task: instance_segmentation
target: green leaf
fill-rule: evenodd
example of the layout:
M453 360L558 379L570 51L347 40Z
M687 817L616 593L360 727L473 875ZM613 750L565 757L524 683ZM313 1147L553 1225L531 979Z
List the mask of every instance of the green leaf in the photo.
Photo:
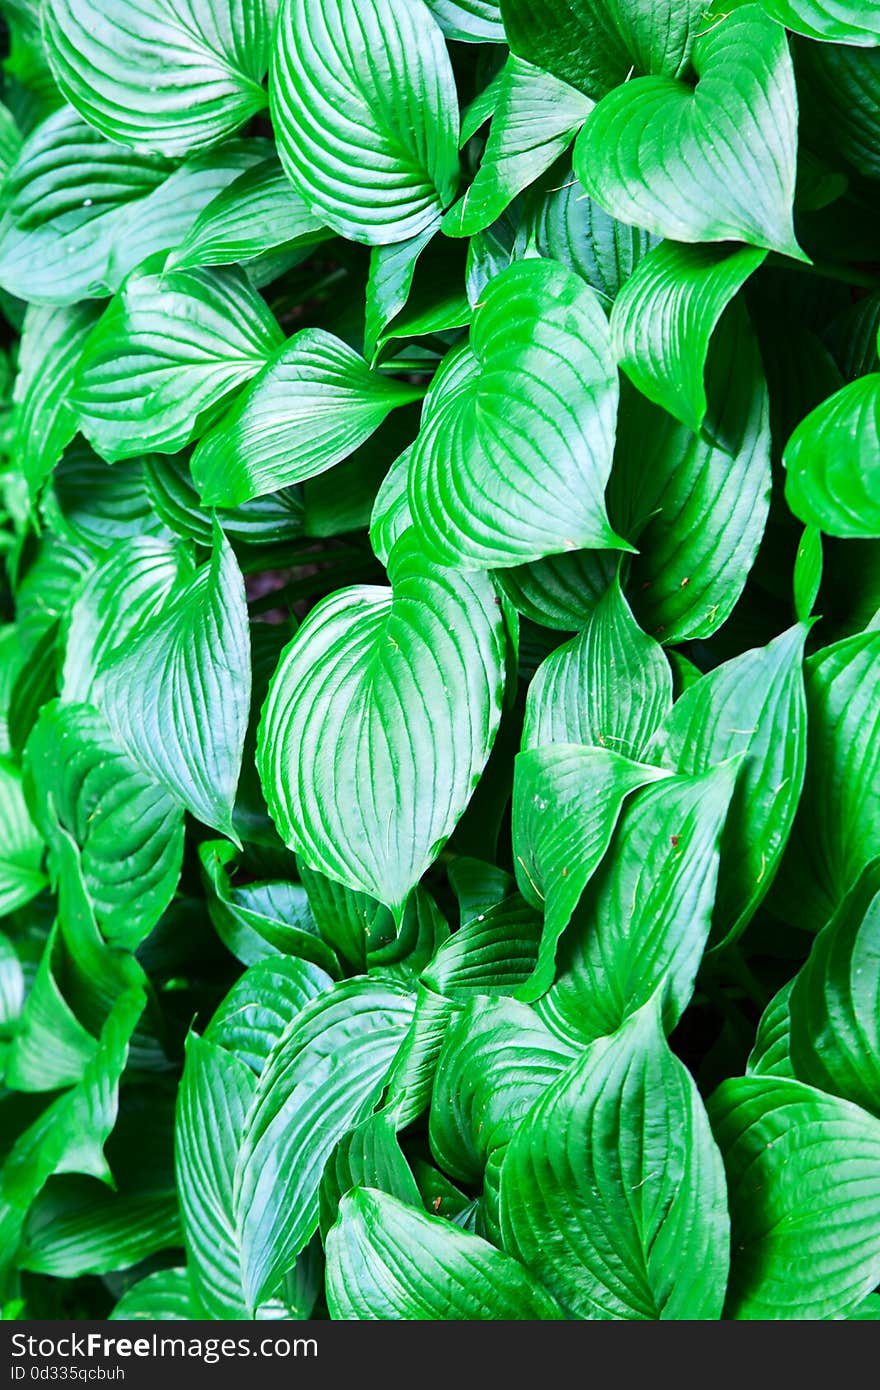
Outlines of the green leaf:
M259 1076L275 1044L286 1028L309 1002L331 987L333 979L313 962L292 957L275 955L254 963L239 977L214 1014L205 1034L205 1042L214 1044L233 1054Z
M442 228L448 236L469 236L494 222L516 195L533 183L567 148L593 107L593 101L563 81L512 55L508 60L488 139L476 177L464 196L444 217Z
M209 889L207 904L213 927L228 950L246 965L288 954L313 963L336 978L340 966L332 948L322 941L302 884L285 881L249 882L241 886L231 886L230 875L237 850L226 841L205 841L198 847L204 877Z
M104 561L83 584L72 607L63 666L61 695L64 702L101 704L105 673L114 652L124 645L134 631L161 613L175 591L191 579L193 571L192 561L182 548L164 539L136 538L113 546Z
M213 1044L190 1033L186 1043L186 1061L178 1093L175 1135L176 1171L188 1257L188 1268L195 1296L210 1318L246 1319L250 1314L243 1295L240 1251L233 1209L233 1178L247 1113L255 1095L256 1079L246 1064Z
M869 631L833 644L808 659L805 666L808 720L807 767L802 809L797 817L774 901L776 913L814 932L824 925L877 852L877 828L880 808L880 631Z
M639 391L696 433L701 429L707 410L704 372L710 339L726 306L765 259L766 251L750 247L689 246L666 242L654 249L641 261L615 301L611 317L612 342L618 361Z
M257 373L282 341L281 331L261 298L239 270L178 270L156 275L143 267L127 279L85 342L73 395L81 429L99 454L111 462L155 449L171 454L182 448L215 418L227 396Z
M125 1292L108 1316L109 1320L135 1321L139 1320L156 1321L193 1320L198 1311L193 1304L189 1277L185 1269L162 1269L148 1275Z
M880 1111L880 970L880 860L867 867L828 924L819 932L806 963L795 978L790 997L790 1055L795 1077L822 1090L845 1098L876 1114Z
M579 1318L714 1320L720 1316L728 1270L728 1222L722 1166L697 1089L686 1068L667 1048L654 1001L634 1015L614 1036L595 1041L542 1096L510 1143L501 1168L500 1208L505 1247L524 1261L569 1311Z
M233 132L267 104L261 83L268 65L271 9L261 0L86 0L46 0L43 31L51 70L64 96L88 122L114 141L175 156L213 144ZM184 73L198 75L181 81Z
M613 1033L660 988L664 1029L671 1033L689 1002L710 927L720 859L720 842L737 770L728 763L696 777L672 777L644 790L631 800L622 814L610 852L590 883L561 946L557 978L537 1006L541 1017L558 1035L584 1044Z
M319 1212L318 1190L323 1167L338 1140L371 1112L413 1013L413 997L403 990L361 979L336 986L305 1007L275 1046L258 1081L254 1104L248 1115L236 1171L234 1191L246 1298L251 1305L272 1291L317 1227Z
M688 57L696 35L704 26L705 9L699 0L655 0L651 4L641 0L554 0L539 7L526 0L502 0L501 6L508 40L514 51L553 71L558 71L596 98L629 79L633 70L675 78L686 72Z
M478 1237L456 1229L446 1220L421 1213L390 1195L367 1188L356 1188L341 1201L339 1220L328 1235L327 1297L332 1318L355 1320L553 1320L564 1316L552 1299L516 1261Z
M295 335L258 375L200 443L192 458L192 474L204 504L234 506L322 473L350 455L373 434L392 409L421 398L422 389L371 371L362 357L341 340L320 329L306 329Z
M379 340L383 331L391 321L405 306L410 295L419 258L435 236L436 228L432 225L403 241L377 245L372 247L366 288L364 338L364 352L374 366Z
M583 550L552 556L530 563L497 572L496 579L505 594L517 610L526 617L543 626L568 632L581 628L588 622L602 596L608 591L618 567L619 558L614 552Z
M518 1126L544 1091L571 1062L577 1049L553 1035L529 1007L508 999L488 999L480 995L458 1013L447 1032L438 1061L430 1111L430 1138L432 1154L441 1168L455 1179L468 1184L478 1184L492 1155L510 1141Z
M702 31L693 44L690 61L698 82L693 86L670 75L637 77L611 91L589 116L575 147L575 172L588 193L614 217L678 242L743 241L804 260L793 233L792 209L795 181L797 102L793 70L785 34L757 5L743 5L707 24L701 17Z
M689 775L702 773L721 762L742 755L742 762L721 844L721 869L712 925L712 946L732 942L744 929L772 884L795 817L805 773L807 718L802 669L805 626L797 625L768 644L724 663L684 692L659 730L650 751L666 766Z
M175 892L183 860L183 814L175 800L132 762L113 738L102 715L91 706L55 703L44 706L25 748L24 765L32 810L43 837L51 846L60 826L73 837L81 852L84 881L107 940L134 950L158 922Z
M115 542L141 536L168 537L168 531L163 520L154 508L146 486L144 459L134 459L111 466L97 456L81 437L67 449L61 461L54 469L50 486L45 489L42 501L42 511L48 526L74 544L84 546L100 559Z
M178 1198L173 1190L136 1194L114 1192L90 1178L53 1178L29 1212L17 1258L19 1268L61 1279L73 1279L85 1274L103 1275L127 1269L161 1250L181 1244Z
M47 939L30 989L26 997L9 1053L4 1082L11 1089L28 1092L46 1092L73 1085L80 1081L96 1052L96 1040L79 1020L61 990L56 976L63 976L64 950L55 928Z
M878 135L878 114L880 110L880 55L875 47L871 48L796 40L794 46L799 91L801 95L803 138L837 170L842 165L860 176L875 179L880 175L880 139Z
M544 928L535 971L517 993L520 998L537 999L552 982L557 944L589 880L606 852L625 798L639 787L664 776L659 769L635 763L610 750L563 744L521 752L515 761L512 836L517 879L525 898L544 911Z
M202 509L198 493L193 483L187 461L181 456L151 455L143 464L144 485L155 512L172 531L201 545L211 546L212 518ZM292 487L252 501L234 509L216 509L216 517L228 538L235 544L276 546L301 537L304 527L304 500L300 488ZM122 465L116 464L113 472L118 472Z
M541 255L561 262L583 278L600 296L605 303L612 301L656 240L642 229L624 224L611 217L595 202L586 196L572 171L570 160L550 172L553 184L531 210L531 231L536 249Z
M511 566L555 552L589 547L618 548L623 545L608 523L603 493L611 468L618 390L607 323L594 294L570 271L549 261L532 260L513 265L490 283L474 316L469 344L446 361L426 400L422 427L410 459L409 505L424 546L447 565L490 568Z
M210 563L202 567L190 582L178 590L159 614L139 626L111 655L103 671L102 697L107 718L117 738L133 758L197 818L235 838L231 819L246 733L251 689L248 622L243 581L233 552L215 522L214 550Z
M618 526L639 549L630 564L626 588L638 622L666 644L711 635L727 620L741 595L766 528L771 487L769 398L757 345L741 305L733 305L712 342L706 380L710 405L702 436L697 435L632 392L625 392L610 492L612 511Z
M772 997L761 1017L754 1046L749 1056L746 1067L746 1075L762 1075L794 1078L790 1056L790 997L794 981L790 981Z
M427 5L448 38L466 42L503 42L505 38L500 9L499 0L426 0Z
M787 472L785 493L788 506L796 516L828 534L843 537L880 537L880 469L876 466L880 447L880 372L859 378L825 400L802 421L786 444L783 461Z
M863 0L760 0L769 15L790 30L814 39L855 45L874 46L878 41L877 21L870 4L866 5Z
M850 1310L866 1296L880 1280L880 1121L853 1104L786 1078L751 1076L726 1080L709 1102L713 1128L724 1157L730 1201L733 1256L726 1316L739 1319L827 1319Z
M441 32L425 6L404 0L281 0L270 79L271 110L282 165L314 214L338 233L354 241L381 244L406 240L439 221L440 212L452 201L458 180L458 107L454 75Z
M668 661L660 645L640 630L616 578L594 609L578 637L558 648L541 664L529 687L523 733L523 748L536 748L556 743L579 744L608 749L638 762L656 729L672 707L672 677Z
M500 719L503 678L504 623L488 577L444 572L428 563L404 537L391 559L392 590L367 587L340 590L313 610L282 657L269 691L259 732L258 765L266 800L282 838L307 864L352 889L367 892L400 915L408 893L437 854L462 813L488 757ZM459 718L459 708L468 710L467 722Z
M812 615L821 584L823 568L823 552L821 532L817 528L808 525L804 529L796 555L793 585L795 610L799 622L807 622Z
M16 424L16 448L21 469L27 482L29 495L34 499L76 432L77 418L69 403L69 396L78 368L84 345L95 321L95 312L91 305L84 304L66 308L29 307L25 318L14 397L18 410Z
M283 247L312 245L327 238L328 233L287 179L277 159L273 155L241 173L204 207L165 263L170 270L248 262L268 252Z
M422 1199L411 1169L400 1147L393 1122L387 1114L378 1113L365 1120L341 1140L328 1160L322 1177L319 1196L322 1238L326 1244L327 1233L336 1221L341 1198L353 1188L367 1186L391 1195L405 1203L420 1209Z
M21 774L11 761L0 759L0 917L5 916L31 900L44 887L46 880L41 868L44 849L43 841L29 814L22 788Z

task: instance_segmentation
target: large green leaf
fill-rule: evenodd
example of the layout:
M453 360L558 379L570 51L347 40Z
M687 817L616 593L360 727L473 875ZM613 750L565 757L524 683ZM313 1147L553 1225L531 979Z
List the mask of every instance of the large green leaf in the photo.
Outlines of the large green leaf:
M824 400L796 429L785 447L786 501L796 516L831 535L845 537L880 537L880 374L874 373L860 378Z
M660 988L664 1028L671 1032L688 1003L709 932L719 868L721 835L735 782L736 766L727 764L695 777L676 776L645 789L628 804L622 815L609 854L589 885L569 931L562 939L557 979L538 1005L540 1015L558 1035L587 1043L614 1032Z
M61 696L64 702L101 704L104 676L111 656L138 627L160 613L174 592L189 581L193 572L193 563L183 548L163 539L136 538L116 544L82 585L71 610L63 668Z
M448 1221L421 1213L392 1196L370 1188L356 1188L341 1201L339 1221L328 1234L327 1297L333 1318L359 1320L547 1320L563 1318L563 1312L519 1263L477 1236L455 1229Z
M515 52L568 78L596 98L629 79L633 71L677 77L686 73L691 46L703 25L705 10L698 0L588 0L557 0L537 6L530 0L502 0L501 7L508 39Z
M582 550L558 555L497 572L496 579L506 595L520 613L542 626L567 632L581 628L588 622L597 605L612 583L620 558L612 551Z
M18 410L16 425L16 443L19 462L32 498L36 496L76 432L78 420L68 401L84 345L95 322L95 310L88 303L67 308L31 307L26 314L22 336L14 397Z
M577 1049L553 1035L529 1007L509 999L487 999L480 995L458 1013L448 1030L438 1061L430 1112L430 1143L435 1159L444 1171L464 1183L478 1183L492 1154L507 1144L537 1099L571 1062Z
M423 389L372 371L361 356L340 339L320 329L306 329L295 335L258 375L200 443L192 458L192 475L205 505L233 506L322 473L350 455L373 434L391 410L421 398Z
M815 39L855 45L876 46L880 38L873 0L812 0L761 0L764 10L788 29Z
M404 0L281 0L270 81L271 110L282 164L315 215L335 231L355 241L377 244L404 241L435 223L454 195L458 179L458 107L454 75L441 32L425 6Z
M45 489L42 501L42 511L48 526L74 544L85 546L100 561L115 542L141 536L168 537L168 528L153 506L146 486L144 460L138 458L112 465L99 458L81 437L72 443L53 472L50 485Z
M400 915L407 895L439 851L463 811L487 758L500 720L505 626L490 580L484 575L460 575L433 567L404 536L390 560L391 590L364 587L337 591L311 613L284 654L272 682L260 726L258 764L266 800L282 838L314 868L353 889L365 891Z
M62 93L89 123L117 142L176 156L212 144L231 133L267 104L261 83L268 65L271 9L265 0L47 0L44 12L44 33L48 58Z
M868 866L829 923L819 932L807 961L795 979L790 996L790 1058L796 1077L821 1089L848 1099L877 1114L880 1110L880 896L880 859Z
M732 1261L727 1316L742 1319L827 1319L849 1310L874 1288L880 1278L880 1121L853 1104L791 1079L752 1075L726 1081L710 1100L710 1114L727 1172L732 1228Z
M87 339L72 400L82 429L100 455L112 462L154 449L172 454L184 446L217 415L224 398L258 372L283 339L280 329L264 303L240 270L178 270L160 274L143 267L127 279Z
M337 1219L341 1198L353 1188L367 1186L389 1194L418 1209L422 1207L422 1198L412 1171L401 1149L393 1120L387 1113L379 1112L367 1118L339 1142L324 1169L319 1196L321 1237L325 1243L328 1232Z
M864 868L877 854L877 826L880 821L880 631L868 631L829 646L808 659L805 668L808 718L807 767L802 808L797 817L774 903L777 913L812 931L824 926Z
M149 1274L126 1291L108 1316L110 1320L134 1320L157 1321L191 1320L196 1317L198 1311L192 1303L192 1294L188 1273L183 1269L163 1269Z
M721 762L741 754L742 763L721 843L721 868L712 924L712 945L730 941L742 932L772 884L795 817L805 773L807 720L802 665L806 627L797 625L768 644L724 663L685 691L656 735L651 749L665 765L686 774L702 773Z
M733 305L712 341L706 376L709 410L700 436L629 390L624 394L610 495L614 521L638 549L629 566L627 591L639 624L668 644L711 635L727 620L740 597L764 535L771 493L771 440L769 402L758 347L741 305Z
M188 1268L196 1297L210 1318L246 1318L250 1315L243 1296L241 1263L233 1210L233 1175L247 1113L253 1099L257 1081L247 1065L212 1043L190 1033L186 1046L186 1062L178 1093L176 1132L176 1170L188 1256Z
M704 371L710 340L724 309L765 258L766 252L756 248L702 245L690 246L667 242L651 251L640 263L615 300L611 318L612 341L618 361L640 392L697 433L702 426L707 410Z
M128 1269L164 1249L180 1245L180 1220L175 1190L114 1193L107 1186L87 1177L54 1178L35 1202L28 1215L17 1260L20 1268L64 1280L86 1274L103 1275Z
M22 788L20 772L12 762L0 758L0 918L26 903L42 890L46 880L42 871L43 841L29 814Z
M566 744L520 752L515 761L512 832L514 857L519 887L530 902L544 910L544 926L537 964L528 981L516 991L521 998L536 999L548 988L553 978L557 944L589 880L607 850L625 798L638 788L665 775L658 769L633 762L611 750Z
M249 1066L257 1075L261 1072L273 1047L289 1024L307 1004L331 986L331 977L315 963L290 956L275 955L254 963L241 975L214 1014L205 1035L206 1042L217 1044Z
M448 235L469 236L493 223L518 193L534 182L568 146L592 109L593 103L579 91L546 72L512 55L506 66L489 136L476 177L464 196L445 216L442 230Z
M259 1079L253 1106L248 1115L235 1176L234 1196L246 1297L251 1306L272 1291L319 1224L319 1185L325 1162L340 1138L370 1113L383 1087L388 1070L413 1014L413 997L402 989L361 979L338 985L313 1001L296 1018L276 1044Z
M422 427L410 460L409 505L424 545L443 563L485 568L516 565L555 552L589 547L616 548L622 544L608 523L603 492L611 469L618 390L607 323L595 296L578 277L557 263L534 259L514 265L490 282L474 315L469 345L447 360L426 401Z
M505 1247L522 1259L571 1313L583 1318L650 1319L712 1319L720 1316L728 1270L728 1219L722 1166L696 1086L681 1062L667 1049L655 1000L633 1016L614 1036L595 1041L542 1096L510 1143L501 1168L500 1211Z
M32 808L42 834L50 846L60 826L72 835L80 849L84 879L106 938L134 950L158 921L174 894L183 861L183 814L175 799L143 772L115 742L101 714L90 705L46 704L26 744L24 762Z
M791 226L795 180L797 104L793 69L784 32L755 4L745 4L704 24L690 52L696 85L667 76L636 77L612 90L589 116L575 148L575 172L589 194L613 216L679 242L743 241L803 259Z
M576 638L557 649L541 664L529 687L523 733L523 748L536 748L555 743L583 744L607 749L637 761L672 705L672 673L661 646L641 631L615 579Z
M306 246L326 238L328 233L287 179L277 159L272 156L246 170L208 202L168 258L168 268L182 268L246 262L283 246Z
M425 0L428 6L448 38L469 42L483 41L504 42L504 28L502 23L499 0Z
M182 455L166 456L157 454L148 457L143 464L144 484L154 512L174 533L203 545L211 545L212 523L210 515L202 509L198 493L192 480L188 462ZM233 544L277 546L301 537L304 525L304 501L301 489L292 487L232 509L216 508L216 516L227 536ZM121 465L116 464L113 471L117 473Z
M212 560L201 568L190 582L180 587L159 614L141 625L111 653L102 671L102 700L112 729L131 757L199 819L234 837L232 815L247 726L251 690L250 647L244 585L233 552L216 523Z

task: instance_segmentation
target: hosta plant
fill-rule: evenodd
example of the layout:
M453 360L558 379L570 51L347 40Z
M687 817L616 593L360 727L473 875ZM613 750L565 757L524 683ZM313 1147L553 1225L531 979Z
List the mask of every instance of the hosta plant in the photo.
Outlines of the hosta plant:
M880 1261L880 3L870 0L212 0L0 0L5 47L0 132L2 619L0 638L0 1295L7 1317L428 1320L876 1319Z

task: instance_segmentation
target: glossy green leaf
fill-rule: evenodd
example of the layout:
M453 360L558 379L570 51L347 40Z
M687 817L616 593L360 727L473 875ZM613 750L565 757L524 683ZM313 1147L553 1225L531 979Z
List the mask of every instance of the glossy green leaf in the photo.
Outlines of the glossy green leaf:
M555 650L539 668L529 687L523 733L523 748L537 748L556 743L579 744L605 748L638 762L651 738L672 706L672 677L667 659L660 645L641 631L615 579L576 638Z
M400 914L408 893L437 854L464 809L490 751L499 720L503 675L503 619L488 578L443 572L428 563L403 539L392 558L392 589L366 588L342 590L314 609L283 656L270 688L260 729L258 763L268 805L283 839L312 867L355 890L364 890ZM464 700L470 717L463 724L457 716L458 700Z
M515 763L512 837L517 880L526 899L544 910L544 929L534 975L517 991L520 998L535 999L552 983L557 944L589 880L607 850L625 798L638 788L665 776L661 770L633 762L611 750L564 744L519 753Z
M29 1212L17 1258L20 1268L64 1280L86 1274L103 1275L130 1268L159 1251L180 1244L180 1223L176 1194L171 1190L133 1195L129 1193L112 1193L107 1186L86 1178L55 1178L44 1190Z
M727 1278L729 1229L722 1164L697 1089L688 1072L665 1044L654 1002L636 1013L614 1036L595 1041L543 1095L511 1141L501 1168L500 1208L505 1247L522 1259L573 1315L586 1318L711 1320L720 1316Z
M117 744L99 711L88 705L53 704L45 705L25 748L25 766L32 808L43 837L51 845L60 826L73 836L81 852L84 881L107 939L134 950L158 921L174 894L183 861L183 814L175 799L142 772Z
M113 141L176 156L209 145L230 134L267 104L261 83L268 65L271 9L263 0L96 0L49 0L45 8L44 32L48 58L61 91L86 120ZM181 83L180 72L199 74L196 79Z
M369 1188L357 1188L341 1201L339 1221L328 1236L327 1294L331 1314L336 1318L362 1320L518 1320L557 1319L564 1316L547 1292L513 1259L476 1236L458 1230L445 1220L420 1213L392 1196Z
M275 955L254 963L241 975L214 1014L205 1035L205 1042L215 1044L232 1054L259 1075L276 1043L286 1028L307 1004L332 986L332 978L315 963L290 956Z
M192 458L192 474L205 505L234 506L322 473L353 453L376 430L391 410L421 398L422 389L371 371L361 356L339 339L320 329L305 329L288 342L202 440Z
M747 1061L746 1074L790 1077L794 1077L790 1055L790 997L794 981L789 981L769 1002L760 1019L754 1046Z
M877 851L877 828L880 804L880 632L869 631L833 644L809 658L805 665L808 716L807 769L802 806L795 823L774 903L779 914L812 931L823 927Z
M142 466L145 489L156 514L173 533L207 546L211 545L212 525L210 514L202 508L187 462L182 455L169 456L150 455ZM277 546L301 537L304 526L304 500L300 488L291 487L231 509L216 508L217 519L232 544ZM123 465L117 464L113 466L116 474Z
M409 505L423 544L445 564L505 568L555 552L589 547L616 548L622 544L608 523L603 492L610 472L617 404L617 386L606 319L593 293L572 273L550 261L532 260L515 265L490 283L474 316L469 346L447 360L426 401L422 426L410 462ZM523 381L511 395L511 377Z
M797 40L793 46L803 109L802 124L804 140L835 168L843 168L875 180L880 174L880 139L877 122L880 111L880 53L874 48Z
M137 458L110 466L97 456L81 437L68 447L52 475L51 486L44 491L41 508L48 527L73 543L86 547L97 557L103 558L105 552L117 541L144 536L168 538L168 530L161 516L155 511L146 485L144 460Z
M484 41L503 42L505 38L499 0L426 0L427 5L448 38L468 42Z
M231 818L239 775L250 701L250 653L244 587L234 554L217 526L212 559L181 587L157 616L139 626L124 643L113 651L103 671L102 696L107 718L117 738L132 757L196 817L234 837Z
M795 978L790 999L790 1058L796 1077L819 1088L853 1102L874 1113L880 1112L880 1015L878 958L880 954L880 860L868 865L829 923L819 932L807 961Z
M599 602L610 588L620 559L614 552L583 550L553 556L498 572L496 578L504 593L519 612L542 626L565 631L580 629L589 621Z
M707 410L704 371L710 340L724 309L766 257L766 252L750 247L688 246L667 242L651 251L640 263L616 299L611 317L612 340L617 360L640 392L697 433L702 426Z
M695 777L673 777L646 788L629 802L619 821L610 852L589 885L560 948L557 978L537 1006L541 1017L559 1035L584 1044L613 1033L660 988L664 1028L670 1033L687 1005L709 933L719 869L721 836L736 777L736 765L726 764Z
M216 416L225 398L257 373L281 342L282 335L273 317L239 270L177 270L158 275L142 268L127 279L89 336L82 353L73 398L81 429L100 455L112 462L154 449L173 454Z
M797 108L794 74L785 34L757 5L742 5L706 24L700 11L701 31L693 44L690 61L698 82L693 87L673 74L636 77L611 91L589 116L575 148L575 172L588 193L616 218L678 242L741 241L804 259L793 234L792 213L795 176Z
M551 187L535 202L530 215L530 230L537 251L542 255L561 262L583 278L599 295L605 305L610 304L652 246L656 244L656 238L640 228L626 225L609 216L596 202L586 196L572 170L570 161L566 160L552 170L545 181L552 180Z
M357 979L335 987L306 1006L276 1044L259 1079L253 1106L248 1114L235 1177L234 1191L246 1297L251 1305L273 1289L316 1228L319 1214L318 1190L323 1166L339 1139L369 1114L381 1091L387 1072L412 1016L413 999L405 990Z
M185 1269L164 1269L151 1273L139 1281L125 1292L108 1316L110 1320L130 1320L161 1321L190 1320L196 1317L197 1311L193 1304L189 1277Z
M0 763L0 864L0 916L4 916L26 903L40 892L46 881L42 871L43 841L29 814L22 788L21 774L12 762L2 759Z
M282 165L314 214L339 234L371 245L404 241L435 223L454 195L458 179L458 107L453 72L442 34L425 6L401 0L285 0L281 0L270 79L271 110Z
M658 732L651 749L666 766L690 775L702 772L740 754L742 762L721 844L721 868L712 925L712 945L728 942L741 933L772 884L789 835L803 786L806 760L807 724L802 665L805 628L799 624L767 645L726 662L685 691Z
M463 1183L478 1183L492 1154L507 1145L531 1107L574 1058L576 1048L554 1036L528 1006L509 1000L478 997L460 1011L448 1030L438 1061L430 1114L430 1143L435 1159L444 1171Z
M856 45L875 46L880 38L874 0L811 0L760 0L769 15L789 29L815 39Z
M84 345L95 321L95 312L89 304L59 309L31 307L26 314L15 391L15 401L18 408L16 442L19 460L31 497L35 497L76 432L77 418L68 401Z
M420 1210L422 1200L416 1181L400 1146L392 1119L385 1113L380 1112L366 1119L340 1141L325 1166L319 1194L321 1235L326 1245L327 1234L337 1219L340 1201L352 1188L369 1187L390 1195Z
M823 564L823 551L821 533L817 528L808 525L804 529L796 556L793 584L794 599L796 615L799 622L807 622L812 616L822 580Z
M178 1095L176 1133L176 1170L188 1256L188 1268L196 1297L206 1313L215 1318L244 1318L249 1317L242 1290L242 1270L233 1210L233 1175L247 1113L253 1099L257 1081L246 1064L208 1041L190 1033L186 1046L186 1062Z
M328 233L290 183L276 158L270 157L243 172L207 203L167 261L168 268L182 268L248 262L261 255L284 246L307 246L325 239Z
M514 56L508 60L488 139L476 177L464 196L445 216L442 229L447 235L468 236L489 226L504 210L514 197L541 175L568 146L592 109L593 102L581 92L548 73Z
M880 469L877 462L880 451L880 374L875 373L856 380L828 398L804 419L787 442L784 455L787 503L796 516L834 537L880 537Z
M874 1288L880 1275L880 1121L849 1102L786 1078L751 1076L727 1080L710 1100L710 1116L726 1166L732 1225L732 1265L726 1316L740 1319L826 1319L849 1310Z

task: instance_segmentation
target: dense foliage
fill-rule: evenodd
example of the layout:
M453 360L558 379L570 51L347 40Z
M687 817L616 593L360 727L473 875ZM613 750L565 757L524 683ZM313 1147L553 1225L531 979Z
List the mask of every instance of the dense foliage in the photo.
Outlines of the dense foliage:
M101 0L0 0L8 38L0 109L4 608L0 642L0 1297L7 1317L452 1319L877 1318L880 1263L880 19L874 0L457 0Z

